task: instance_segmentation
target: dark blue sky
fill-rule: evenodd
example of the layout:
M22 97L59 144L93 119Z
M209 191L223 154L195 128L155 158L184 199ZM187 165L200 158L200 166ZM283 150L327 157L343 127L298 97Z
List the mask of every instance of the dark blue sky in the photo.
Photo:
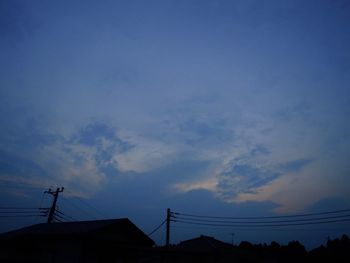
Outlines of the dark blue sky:
M204 214L250 216L282 215L347 208L350 200L350 161L350 125L348 120L350 113L350 1L253 1L23 1L0 0L0 202L1 206L39 204L45 187L63 185L66 189L60 205L66 213L79 219L114 217L129 217L147 233L163 220L167 206L178 211ZM173 243L204 232L230 242L233 231L237 241L267 242L299 239L310 247L322 243L325 237L349 232L349 223L293 229L259 230L178 228L174 230ZM1 218L1 232L34 222L29 220ZM93 217L73 208L71 202L77 202L82 210L85 202L98 208ZM165 239L162 232L155 235L155 240L160 243ZM42 204L49 205L50 197L44 196Z

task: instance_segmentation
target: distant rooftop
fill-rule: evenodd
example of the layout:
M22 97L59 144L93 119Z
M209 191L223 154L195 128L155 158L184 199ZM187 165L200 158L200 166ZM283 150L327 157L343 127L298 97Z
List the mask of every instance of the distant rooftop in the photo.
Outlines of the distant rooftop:
M227 248L232 247L232 245L228 243L218 240L213 237L203 235L199 236L199 237L180 242L177 246L177 248L181 249L192 250L201 250L208 251L218 249Z

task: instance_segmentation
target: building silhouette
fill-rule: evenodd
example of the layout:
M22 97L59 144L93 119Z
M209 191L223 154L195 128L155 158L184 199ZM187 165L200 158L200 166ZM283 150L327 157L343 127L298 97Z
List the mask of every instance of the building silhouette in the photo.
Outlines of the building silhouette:
M0 237L0 262L24 262L28 263L32 262L49 263L58 262L73 263L118 262L137 262L137 258L147 258L150 249L155 245L154 241L145 234L127 218L121 219L71 222L38 224L1 234Z

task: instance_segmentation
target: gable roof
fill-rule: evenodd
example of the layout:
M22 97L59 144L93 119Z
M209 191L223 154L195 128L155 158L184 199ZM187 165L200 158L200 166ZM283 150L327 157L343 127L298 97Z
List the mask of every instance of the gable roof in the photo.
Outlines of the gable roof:
M209 236L202 235L199 237L180 242L177 246L178 249L190 250L205 251L209 251L219 249L228 248L232 247L232 245L228 243L226 243Z
M140 245L153 246L155 242L145 234L127 218L123 218L121 219L101 220L54 223L43 223L30 226L19 229L1 234L0 237L2 239L37 238L42 238L86 237L107 239L114 242Z

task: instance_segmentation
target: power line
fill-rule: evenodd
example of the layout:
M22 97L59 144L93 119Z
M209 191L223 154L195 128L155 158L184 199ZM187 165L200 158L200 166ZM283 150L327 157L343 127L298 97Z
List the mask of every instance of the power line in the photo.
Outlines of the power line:
M173 215L179 215L188 217L201 218L223 219L240 219L244 220L249 219L265 219L284 218L303 217L314 216L319 215L334 214L339 213L350 212L350 209L345 209L341 210L337 210L314 213L298 214L293 215L275 216L271 216L251 217L231 217L215 216L199 215L183 213L176 212L172 212Z
M72 196L75 197L73 198L77 200L84 205L90 209L88 210L94 210L95 214L103 217L107 217L103 211L102 213L102 211L91 204L89 203L83 198L75 195L76 196ZM70 194L74 194L74 192L70 191L65 191L69 194L70 192ZM96 218L95 215L94 217Z
M57 221L61 223L66 222L64 221L63 221L56 217L58 216L56 215L53 217L54 221Z
M22 209L20 210L24 209L22 210L29 209L29 210L42 209L39 207L40 208L34 207L14 207L4 206L0 206L0 209L18 209L16 210Z
M46 194L46 192L45 190L42 194L39 205L39 207L42 207L42 205L44 198Z
M186 223L184 224L199 225L211 226L226 227L274 227L293 226L309 225L324 224L329 223L346 222L350 221L350 217L346 219L332 220L316 222L295 223L279 224L259 224L255 225L247 224L223 224L207 223L203 223L194 221L182 220L172 220L173 222Z
M57 218L67 221L71 221L59 214L55 214L54 217L54 219L58 219Z
M202 230L222 230L226 232L227 227L212 226L214 227L206 226L184 225L186 224L182 225L176 225L172 226L172 228L177 229L186 229L197 230L195 229ZM295 228L295 226L291 226L290 228L282 228L274 229L274 231L308 231L306 232L315 231L335 231L342 230L339 228ZM245 227L239 228L241 227L235 227L234 230L251 231L270 231L272 230L268 228L264 228L250 227L249 228Z
M30 217L42 217L47 215L47 210L44 208L37 208L19 207L0 207L3 209L0 209L0 217L3 218L11 218Z
M95 213L103 217L106 217L106 215L101 211L94 206L90 204L86 201L83 199L79 197L76 197L77 201L78 200L86 206L95 211Z
M34 211L0 211L0 214L28 214L28 213L30 214L36 212ZM37 211L40 212L42 211Z
M163 220L165 221L161 221L163 222L152 231L148 234L146 235L150 236L156 232L158 230L166 223L167 219Z
M96 216L91 213L91 209L95 211L95 213L97 213L102 216L105 217L100 210L95 207L87 202L81 198L77 197L74 198L79 201L87 207L89 207L89 210L84 209L80 206L76 205L76 204L72 199L68 199L65 195L64 197L64 201L65 199L69 204L73 206L79 210L90 216L94 217L96 220ZM55 212L59 213L61 217L66 217L63 219L67 220L69 220L78 221L75 218L65 214L57 209L56 208ZM70 192L72 191L67 191Z
M169 208L167 211L167 238L169 235L170 222L175 222L172 225L173 228L184 228L193 229L197 228L214 229L221 229L234 228L235 230L239 229L258 230L266 230L271 231L272 227L278 230L282 229L286 230L287 226L292 232L291 228L299 226L306 226L346 222L350 222L350 209L346 209L329 211L314 213L299 214L282 216L266 216L244 217L235 217L211 216L191 214L176 212L171 212ZM275 220L267 220L269 219L277 219Z
M68 203L73 209L73 206L75 211L78 210L82 212L86 215L90 217L90 218L97 219L98 219L95 215L90 212L90 210L87 210L76 204L76 202L75 202L70 198L69 198L64 195L61 196L63 196L63 200L65 200L67 205Z
M54 217L58 217L65 220L67 219L62 216L63 215L58 214L55 214Z
M226 228L220 227L216 227L200 226L196 226L190 225L192 226L182 225L175 225L173 226L172 227L172 228L179 229L192 229L190 230L199 229L197 230L201 229L208 230L208 229L215 230L222 230Z
M0 215L0 218L8 218L12 217L13 218L28 217L33 217L44 216L46 215L38 214L31 214L29 215Z
M55 213L56 211L58 214L55 214L58 216L59 213L60 216L65 217L66 217L65 220L67 218L74 221L78 221L76 219L68 215L67 215L64 213L56 209Z
M217 220L199 219L195 218L177 217L173 217L176 219L185 220L189 220L197 222L219 223L228 224L271 224L276 223L305 222L316 221L332 219L346 218L350 218L350 214L345 214L347 215L340 215L334 216L322 217L306 218L300 219L280 220L266 221L262 220L258 221L233 221Z

